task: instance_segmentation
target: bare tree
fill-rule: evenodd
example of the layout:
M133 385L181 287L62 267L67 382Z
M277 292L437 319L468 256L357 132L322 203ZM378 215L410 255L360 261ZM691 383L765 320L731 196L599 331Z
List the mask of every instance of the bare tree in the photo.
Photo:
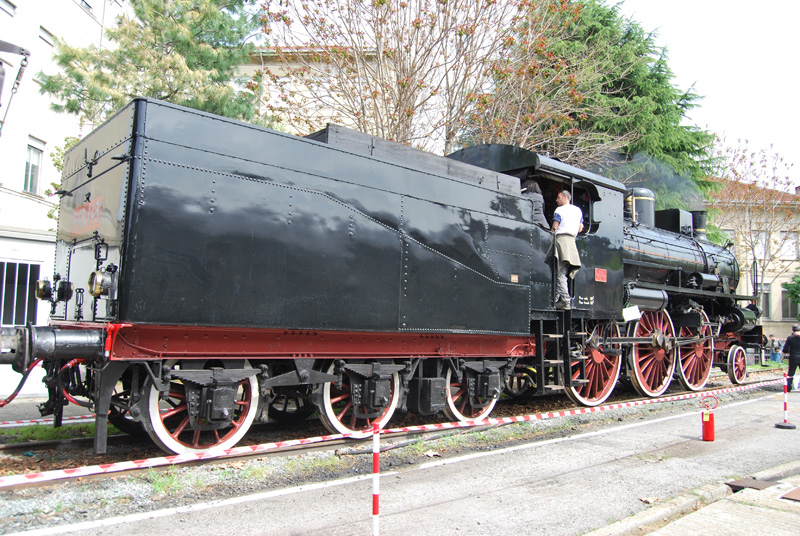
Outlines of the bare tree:
M435 0L407 0L402 2L350 0L307 0L286 3L270 0L263 5L264 28L275 56L274 66L263 70L261 82L268 109L284 120L289 128L301 133L315 130L327 121L337 122L384 138L450 153L476 95L487 91L492 81L487 65L510 47L508 34L518 13L525 3L512 0L481 2L443 2Z
M623 63L610 52L615 43L583 46L580 21L582 5L574 2L547 2L520 14L512 30L514 42L508 54L494 60L490 67L496 84L488 93L474 96L474 103L469 120L473 142L495 142L522 146L554 157L579 167L590 168L604 162L609 154L628 145L642 135L634 129L598 129L593 126L617 120L629 111L625 107L610 105L611 99L626 100L626 78L631 71L649 60L645 55L628 55Z
M596 19L583 21L584 4L568 0L495 0L475 2L430 0L301 0L297 1L265 0L262 19L272 55L252 87L263 94L268 111L283 120L289 130L306 134L332 121L384 138L447 154L458 145L493 142L519 145L584 168L609 163L608 155L647 136L657 114L669 113L672 100L646 93L643 86L663 86L674 92L665 73L658 73L663 82L654 82L641 74L653 60L649 37L627 31L613 10L594 16L615 19L597 31Z
M755 274L760 287L753 290L761 304L764 286L772 283L798 262L798 236L800 232L800 198L791 190L792 182L788 175L790 167L780 155L764 150L751 150L747 141L741 141L734 147L719 146L716 153L721 163L719 174L719 187L712 190L707 206L712 223L730 236L736 246L736 255L742 265L743 279L750 280Z

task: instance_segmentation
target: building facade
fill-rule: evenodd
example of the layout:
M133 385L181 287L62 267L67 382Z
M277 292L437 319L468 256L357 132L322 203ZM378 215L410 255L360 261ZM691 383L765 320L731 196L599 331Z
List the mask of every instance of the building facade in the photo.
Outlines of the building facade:
M791 325L797 323L800 316L800 305L789 300L788 292L783 289L782 283L789 282L800 273L800 186L793 193L729 181L723 184L722 189L715 195L716 199L711 208L716 214L713 221L730 239L742 272L738 289L738 294L760 296L761 322L764 335L774 334L776 338L785 339L791 332Z
M41 94L37 79L40 72L51 74L57 72L53 57L56 38L74 46L106 46L105 31L114 24L118 15L131 10L127 0L0 0L0 39L27 50L30 54L17 91L13 92L14 81L19 72L24 56L0 51L0 59L5 70L5 81L0 98L0 163L0 301L2 326L48 323L49 308L32 298L32 285L40 278L52 278L56 220L47 215L56 208L57 198L46 194L52 183L60 183L60 174L49 157L59 147L63 147L66 138L88 133L93 126L80 124L77 116L57 113L51 110L51 96ZM0 397L11 393L21 378L7 366L0 366ZM29 378L21 395L41 394L44 390L40 375Z

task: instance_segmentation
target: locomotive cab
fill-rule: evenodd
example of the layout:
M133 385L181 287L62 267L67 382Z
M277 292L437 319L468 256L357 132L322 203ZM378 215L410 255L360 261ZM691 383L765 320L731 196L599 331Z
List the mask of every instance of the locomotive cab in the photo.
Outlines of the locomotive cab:
M542 190L545 217L551 225L556 207L556 198L560 191L567 190L572 194L573 203L583 211L584 229L575 241L583 264L572 282L573 307L577 310L572 314L591 318L604 317L620 318L622 308L622 295L618 291L622 284L622 210L625 188L621 183L518 147L499 144L487 144L463 149L447 157L516 177L521 182L533 178ZM545 255L534 264L532 278L533 282L532 319L544 318L551 314L555 303L554 283L555 273L552 255ZM552 233L544 232L540 241L534 241L534 247L549 253L553 239Z

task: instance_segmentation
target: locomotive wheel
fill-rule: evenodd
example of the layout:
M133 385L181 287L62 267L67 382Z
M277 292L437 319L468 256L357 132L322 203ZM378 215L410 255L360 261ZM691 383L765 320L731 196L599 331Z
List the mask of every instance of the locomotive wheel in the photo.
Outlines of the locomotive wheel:
M122 432L132 436L144 436L147 434L139 422L134 420L127 411L122 411L117 407L111 406L108 416L108 422Z
M132 373L128 369L123 375L116 387L114 392L111 397L111 401L108 419L109 422L122 432L134 436L145 436L146 432L140 423L132 418L128 410L131 396L131 377Z
M513 398L521 400L527 399L533 396L536 392L536 376L537 372L535 368L531 366L518 364L515 372L506 379L504 390L505 394Z
M167 397L163 400L159 391L151 382L147 396L147 408L142 418L152 431L148 432L155 443L165 451L180 454L201 453L214 449L226 449L234 446L248 431L257 413L258 391L258 381L255 373L240 382L236 397L236 407L231 424L227 428L212 430L195 430L191 428L184 385L181 380L171 380ZM174 368L180 365L180 361L171 360L163 364L170 368ZM252 368L246 360L243 368Z
M746 352L743 347L736 345L729 350L727 361L727 370L730 381L735 384L739 384L743 383L747 375L747 365Z
M323 384L322 391L322 408L320 408L320 420L329 431L343 434L371 430L376 419L366 418L359 416L368 412L364 407L354 407L352 402L351 377L350 373L345 370L341 389L336 387L335 383L329 382ZM391 400L389 404L377 418L380 428L384 427L394 414L400 399L400 376L396 371L392 376ZM326 372L334 375L336 364L332 361Z
M467 385L456 380L452 379L452 370L448 367L446 375L446 397L445 414L454 421L477 420L481 420L488 417L497 403L498 397L491 399L485 407L474 407L467 390ZM481 398L478 402L482 404L487 402L486 399Z
M679 346L680 364L676 367L680 383L688 390L697 391L705 387L710 375L713 362L714 350L714 340L712 336L712 330L707 315L703 311L702 316L702 325L696 330L684 326L680 333L680 337L697 337L702 340Z
M667 390L674 374L676 363L676 351L674 345L674 328L668 313L664 311L643 312L641 319L635 325L633 331L633 337L649 337L652 342L642 343L634 343L631 348L628 363L628 368L631 381L634 387L642 396L653 397L659 396Z
M619 337L620 333L616 324L598 324L593 327L589 340L583 350L583 355L585 359L585 378L589 383L570 387L565 391L569 398L577 404L587 406L596 406L603 403L610 396L618 379L622 363L621 355L607 355L603 353L602 340L604 336ZM580 379L581 361L576 360L571 363L572 380ZM613 349L619 350L620 344L611 345Z
M267 412L270 419L280 423L289 424L300 422L311 416L316 411L316 407L310 402L310 395L303 396L303 393L299 393L295 388L286 391L274 390L273 395L268 406Z

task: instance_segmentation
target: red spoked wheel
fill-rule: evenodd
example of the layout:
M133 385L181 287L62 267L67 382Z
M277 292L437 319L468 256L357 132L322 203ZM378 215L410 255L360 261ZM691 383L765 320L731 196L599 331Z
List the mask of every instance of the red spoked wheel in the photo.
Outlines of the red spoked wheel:
M517 363L514 373L508 376L504 388L504 393L512 398L523 400L530 398L536 394L537 387L536 385L537 371L535 367L529 365Z
M731 382L737 385L743 383L747 375L747 358L746 353L743 347L736 345L731 347L728 353L727 366L728 375Z
M448 367L446 375L446 397L445 414L451 419L455 421L476 420L481 420L486 418L490 415L498 400L498 396L490 398L477 397L473 400L469 395L467 383L463 383L453 378L452 370Z
M371 430L376 420L380 427L384 427L392 417L398 405L400 397L400 378L397 372L393 373L391 383L391 391L389 403L377 417L371 418L363 416L370 413L366 407L353 405L352 389L353 381L358 380L345 369L341 388L337 387L335 383L327 382L322 385L322 406L319 413L321 422L330 432L346 434ZM327 374L335 374L335 362L331 362L327 370Z
M643 313L640 319L636 323L633 330L633 336L639 338L650 338L649 342L634 343L629 354L628 367L631 382L636 390L643 396L652 397L659 396L665 392L670 384L676 367L675 335L674 328L668 313L664 311L649 311Z
M583 356L585 360L585 377L581 377L581 360L572 360L571 365L572 380L586 379L588 383L569 387L566 392L570 399L577 404L587 406L596 406L602 404L611 394L617 382L621 368L622 360L619 344L603 344L604 337L619 337L620 333L619 328L614 324L597 323L592 327L590 336L583 350ZM606 354L603 350L613 350Z
M286 424L291 424L300 422L311 416L317 409L311 402L310 386L293 387L279 388L273 389L268 403L268 415L271 420Z
M142 417L149 434L155 443L165 451L177 454L203 453L212 450L231 448L247 433L257 413L258 395L258 380L254 369L253 374L239 382L235 397L235 409L231 422L226 426L214 429L194 429L190 422L185 385L182 380L171 380L166 397L162 397L161 392L151 383L149 387L147 410ZM166 361L164 366L174 369L181 367L180 361ZM223 366L224 362L214 362L213 366ZM250 364L245 361L244 368L251 369ZM209 362L204 366L209 369L213 364Z
M129 368L122 376L117 384L111 397L108 421L122 432L130 435L139 436L148 435L141 424L131 416L129 409L132 398L132 373Z
M714 350L714 341L710 324L707 315L703 311L701 327L697 328L683 327L680 332L680 337L691 337L696 339L691 343L679 345L680 362L677 368L678 376L681 383L687 390L697 391L705 387L710 375L713 362Z

